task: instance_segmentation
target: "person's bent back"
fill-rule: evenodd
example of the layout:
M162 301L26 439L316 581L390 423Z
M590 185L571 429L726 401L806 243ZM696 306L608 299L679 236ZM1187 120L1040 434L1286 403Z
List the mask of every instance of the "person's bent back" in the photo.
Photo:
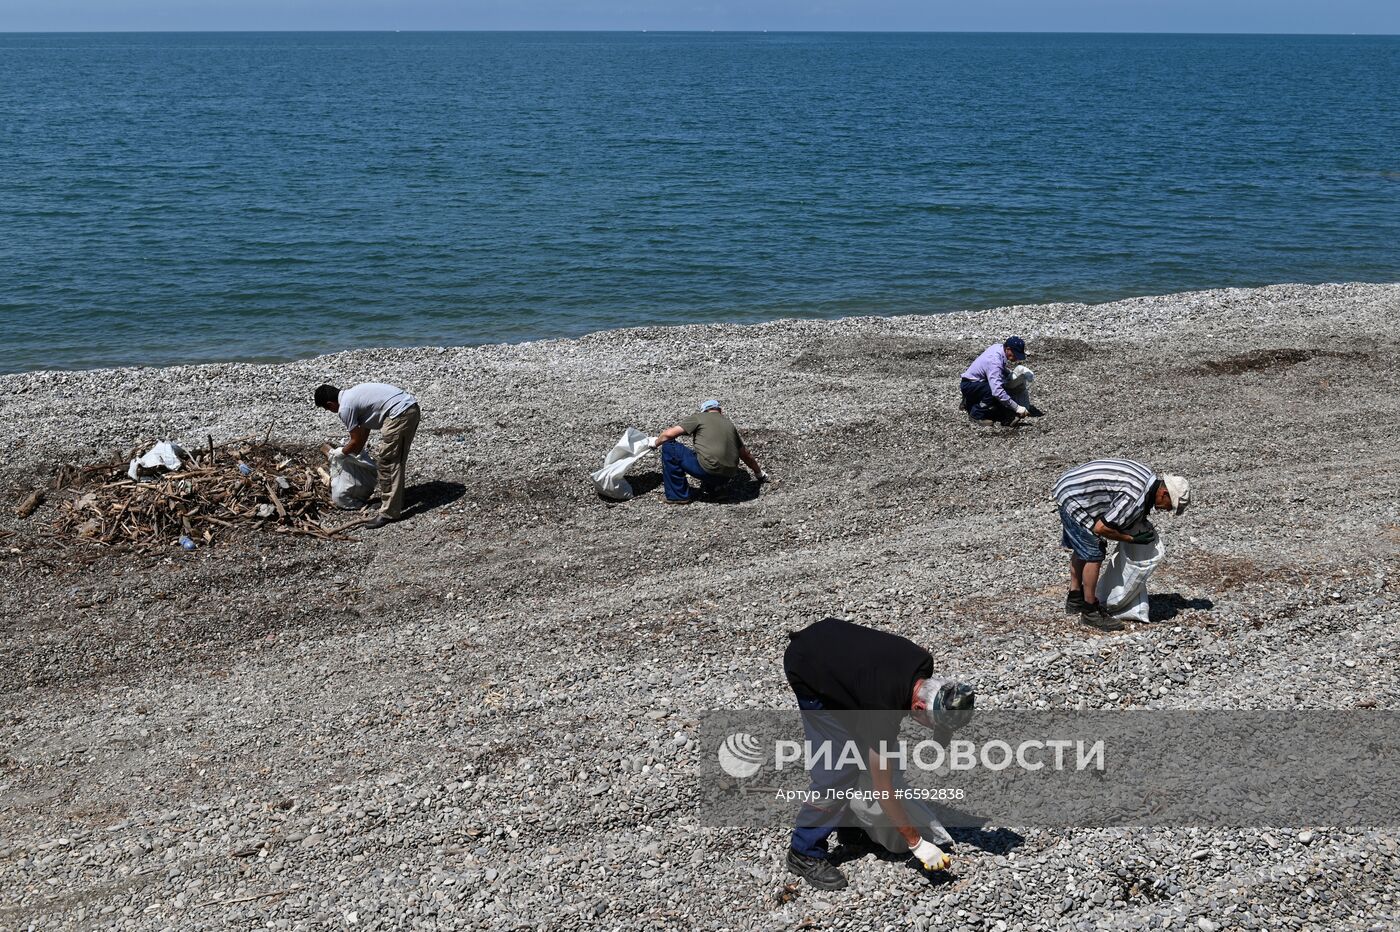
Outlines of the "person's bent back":
M345 454L354 455L363 450L373 429L381 432L381 445L378 453L379 487L382 502L379 514L368 523L368 527L379 527L400 517L404 499L407 457L420 420L420 409L416 397L397 387L384 383L362 383L344 391L330 384L320 385L315 392L315 405L339 415L350 435L341 448Z

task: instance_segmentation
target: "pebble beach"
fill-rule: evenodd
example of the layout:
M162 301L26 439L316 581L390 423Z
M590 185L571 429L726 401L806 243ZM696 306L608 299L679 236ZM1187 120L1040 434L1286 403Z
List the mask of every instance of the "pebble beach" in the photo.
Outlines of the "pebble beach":
M1400 455L1397 451L1400 284L1284 285L937 315L613 330L574 339L476 347L359 350L288 363L32 372L0 376L0 409L12 435L0 476L0 923L18 929L1182 929L1391 929L1400 923L1400 830L1299 824L1248 829L1039 829L997 825L954 850L952 871L933 883L898 858L865 857L844 865L851 887L832 894L792 885L781 831L708 827L696 816L699 711L791 706L780 662L787 633L831 613L901 634L929 648L940 671L977 684L980 706L997 709L1395 709L1400 706ZM196 445L253 434L307 449L338 440L338 420L310 403L316 384L395 382L419 396L424 418L410 458L407 520L344 542L240 531L195 550L102 548L53 534L56 500L20 519L14 507L65 464L100 463L166 438ZM1126 456L1193 481L1191 511L1159 522L1168 557L1152 581L1152 620L1103 635L1062 614L1067 564L1049 489L1067 467L1101 456ZM666 507L654 458L635 468L636 500L603 502L588 477L628 426L656 434L716 396L774 481L737 484L728 500ZM1012 429L972 425L957 407L957 375L980 350L1014 332L1026 338L1043 418Z

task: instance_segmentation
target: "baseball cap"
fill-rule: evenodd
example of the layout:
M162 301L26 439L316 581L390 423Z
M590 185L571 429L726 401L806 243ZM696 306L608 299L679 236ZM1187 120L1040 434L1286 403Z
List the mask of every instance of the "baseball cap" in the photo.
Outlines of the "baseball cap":
M700 412L703 413L713 409L717 409L721 408L720 402L716 399L711 398L701 403L700 408Z
M1188 480L1181 476L1170 474L1164 474L1161 481L1167 490L1176 515L1182 514L1191 501L1191 489Z
M1004 342L1004 347L1011 350L1015 360L1020 361L1025 359L1027 355L1024 340L1018 336L1011 336Z

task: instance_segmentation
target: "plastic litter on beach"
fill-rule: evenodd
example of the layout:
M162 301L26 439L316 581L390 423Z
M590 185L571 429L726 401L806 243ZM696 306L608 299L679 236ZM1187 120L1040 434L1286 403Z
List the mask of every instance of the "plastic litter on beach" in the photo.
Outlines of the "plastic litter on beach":
M139 458L134 458L130 461L127 473L128 477L133 480L178 470L188 454L179 445L166 441L160 441Z
M649 435L636 428L630 426L606 456L603 467L590 475L600 495L615 501L624 501L633 498L633 491L625 476L626 472L640 460L654 451L649 442Z
M378 471L375 461L364 452L357 454L345 454L342 448L338 447L327 451L327 463L330 473L330 497L332 504L341 509L353 510L365 507L369 498L376 490Z
M52 526L59 536L105 545L124 544L142 547L178 545L190 550L207 544L241 526L329 540L350 540L343 528L322 526L322 514L330 514L329 475L320 463L318 450L289 450L250 437L216 446L211 437L206 447L192 451L164 442L136 460L83 467L62 466L52 485L57 513ZM146 477L133 479L130 471Z

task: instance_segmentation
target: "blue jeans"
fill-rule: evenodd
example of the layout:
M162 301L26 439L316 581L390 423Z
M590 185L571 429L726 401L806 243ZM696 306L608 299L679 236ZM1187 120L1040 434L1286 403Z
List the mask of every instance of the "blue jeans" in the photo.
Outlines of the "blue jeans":
M691 476L699 480L703 491L710 492L717 490L726 480L722 477L712 476L701 466L695 453L691 448L675 440L664 442L660 449L665 497L673 501L689 499L691 494L687 476Z
M1103 563L1106 556L1106 545L1103 539L1084 528L1070 517L1062 505L1059 510L1062 527L1062 546L1071 549L1076 557L1087 563Z
M825 711L822 703L814 698L796 695L801 710L806 741L815 749L829 741L834 749L828 758L815 760L809 770L810 790L817 793L855 788L862 772L854 765L839 769L829 765L839 759L846 742L855 740L833 714ZM824 859L828 857L828 838L844 821L848 809L844 800L819 804L804 802L799 810L791 839L791 847L801 855L811 858Z

